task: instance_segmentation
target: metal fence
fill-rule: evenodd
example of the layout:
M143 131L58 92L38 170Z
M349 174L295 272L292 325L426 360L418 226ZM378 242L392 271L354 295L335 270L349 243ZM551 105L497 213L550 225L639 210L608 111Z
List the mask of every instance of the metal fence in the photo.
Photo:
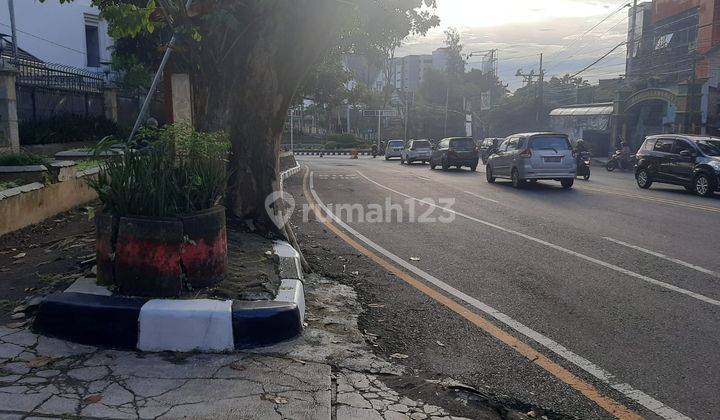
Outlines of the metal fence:
M76 92L97 93L102 93L103 86L105 85L105 78L103 74L95 73L82 69L54 63L49 63L20 59L16 63L18 74L15 82L19 86L42 88L48 90L59 90ZM8 57L4 57L8 60L13 60Z

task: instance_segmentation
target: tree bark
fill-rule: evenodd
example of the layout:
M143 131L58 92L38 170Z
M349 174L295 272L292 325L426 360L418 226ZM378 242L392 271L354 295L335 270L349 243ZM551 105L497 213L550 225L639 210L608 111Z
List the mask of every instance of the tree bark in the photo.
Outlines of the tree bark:
M232 145L228 168L229 174L226 204L231 216L253 219L258 227L281 233L265 210L265 198L279 189L279 151L283 129L289 107L296 90L310 69L336 40L342 24L341 17L348 6L334 0L257 1L235 2L231 9L245 26L218 28L216 23L205 29L203 44L216 47L205 48L192 59L198 70L195 86L195 114L198 128L205 130L224 129L229 135Z

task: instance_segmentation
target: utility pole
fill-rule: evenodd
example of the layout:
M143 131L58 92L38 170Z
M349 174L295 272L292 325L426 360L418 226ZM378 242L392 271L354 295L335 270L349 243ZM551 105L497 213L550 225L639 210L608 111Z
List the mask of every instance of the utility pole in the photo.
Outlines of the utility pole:
M447 130L448 118L449 98L449 80L448 83L446 90L446 101L445 105L444 126L444 137L447 137Z
M15 15L14 4L14 0L8 0L8 4L10 17L11 29L13 48L13 54L14 64L18 64L18 49L17 36Z
M626 75L630 75L630 60L633 56L634 50L635 50L636 36L637 14L638 0L634 0L631 13L632 15L630 20L631 24L629 44L627 49L626 70Z
M406 92L405 99L405 114L404 135L404 139L407 144L408 138L408 129L409 109L409 104Z
M294 153L294 110L291 106L290 111L290 151Z
M346 110L346 128L348 133L351 133L351 111L350 113L351 107L350 109L351 105L349 104L348 103Z
M377 140L377 144L378 148L380 148L381 138L381 117L382 113L380 112L378 112L378 130L377 134L378 139Z
M538 103L537 118L537 122L540 123L541 115L544 111L544 81L543 58L543 52L540 55L539 79L538 94Z

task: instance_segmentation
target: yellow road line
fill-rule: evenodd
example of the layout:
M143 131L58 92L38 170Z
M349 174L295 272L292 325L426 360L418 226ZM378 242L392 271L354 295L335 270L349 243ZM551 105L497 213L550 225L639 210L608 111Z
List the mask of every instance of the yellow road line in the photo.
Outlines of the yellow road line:
M619 419L641 419L643 418L620 403L604 395L592 385L584 381L567 370L535 350L530 346L493 324L486 319L432 288L423 282L408 274L395 265L363 246L333 224L330 219L324 216L308 189L310 168L306 166L306 170L303 180L303 189L304 195L315 214L317 219L342 240L386 270L427 296L461 316L498 340L504 343L533 363L539 366L559 380L576 390L610 414Z

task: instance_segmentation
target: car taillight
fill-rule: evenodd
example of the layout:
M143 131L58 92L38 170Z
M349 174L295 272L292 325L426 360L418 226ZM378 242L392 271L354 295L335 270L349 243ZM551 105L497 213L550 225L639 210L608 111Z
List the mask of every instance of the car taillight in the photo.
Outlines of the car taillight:
M520 154L521 157L528 158L532 157L532 153L530 149L523 150Z

